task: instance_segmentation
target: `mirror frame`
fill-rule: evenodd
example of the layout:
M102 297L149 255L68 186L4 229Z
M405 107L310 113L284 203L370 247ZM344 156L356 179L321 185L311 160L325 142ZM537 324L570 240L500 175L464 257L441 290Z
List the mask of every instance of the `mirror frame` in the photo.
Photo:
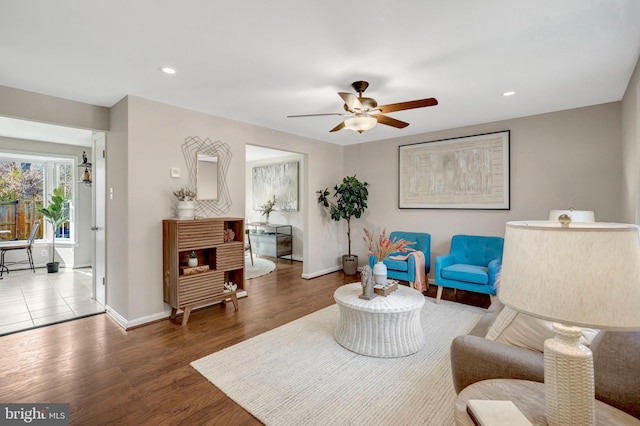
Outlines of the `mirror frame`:
M220 190L219 186L220 178L220 160L219 155L208 154L203 152L196 152L196 174L196 200L202 201L203 200L218 200L220 195ZM210 196L208 195L211 191L204 185L210 182L204 177L204 167L201 171L201 167L203 167L204 163L215 163L215 196ZM214 174L210 172L206 174L208 177ZM216 161L207 161L214 159Z

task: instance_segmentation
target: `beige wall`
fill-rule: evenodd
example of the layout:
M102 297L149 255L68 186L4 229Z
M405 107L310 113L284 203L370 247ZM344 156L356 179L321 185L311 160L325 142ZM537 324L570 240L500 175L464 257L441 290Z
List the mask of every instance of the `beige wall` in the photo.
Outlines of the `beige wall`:
M219 140L229 145L232 155L226 180L232 200L230 211L225 216L244 217L246 180L245 144L259 145L301 153L305 165L302 185L325 186L342 175L342 147L254 126L128 95L111 110L111 131L107 139L107 190L114 188L114 200L107 200L107 301L115 316L126 326L132 326L166 316L170 309L162 301L162 219L174 216L174 199L171 193L175 188L189 184L186 162L182 154L181 146L189 135ZM334 268L338 265L335 247L340 244L336 224L325 222L319 210L309 208L303 211L303 228L311 230L303 235L304 273L316 272L324 268ZM329 237L331 245L317 247L307 257L309 241L322 240ZM314 195L302 192L301 205L315 205ZM182 171L182 179L178 182L170 176L170 167L179 167Z
M109 108L69 100L22 90L0 85L0 116L30 120L39 122L93 130L109 130Z
M368 209L363 217L352 228L355 252L363 258L366 254L362 239L362 228L416 231L432 234L432 256L447 253L451 236L460 233L504 236L505 221L531 219L546 219L550 209L576 208L594 210L598 221L622 221L620 188L621 184L620 102L601 105L479 125L456 129L351 146L345 149L345 169L370 184ZM398 209L398 145L492 132L510 129L511 210L504 210ZM361 258L359 264L366 262Z
M622 200L621 210L624 212L624 221L630 223L640 223L640 175L638 172L640 161L640 60L639 60L627 87L622 103L622 117L621 121L622 133L623 165Z

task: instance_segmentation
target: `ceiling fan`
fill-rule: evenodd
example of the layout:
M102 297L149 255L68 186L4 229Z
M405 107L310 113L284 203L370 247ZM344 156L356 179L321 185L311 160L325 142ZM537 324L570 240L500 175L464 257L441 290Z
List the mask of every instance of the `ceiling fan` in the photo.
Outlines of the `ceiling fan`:
M387 125L398 128L405 128L410 124L385 115L387 113L411 109L433 106L438 104L437 98L429 98L378 106L376 99L363 96L364 91L368 88L369 83L365 81L357 81L351 84L353 88L358 94L358 96L347 92L339 92L338 94L345 102L343 107L347 113L325 113L287 116L288 118L318 116L329 116L333 115L342 116L352 116L329 131L334 132L346 128L361 133L372 128L378 123Z

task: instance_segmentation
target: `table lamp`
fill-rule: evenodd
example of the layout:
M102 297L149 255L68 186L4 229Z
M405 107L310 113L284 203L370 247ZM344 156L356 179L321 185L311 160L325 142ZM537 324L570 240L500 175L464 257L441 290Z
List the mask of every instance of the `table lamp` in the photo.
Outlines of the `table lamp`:
M568 215L573 222L595 222L595 216L593 211L581 210L576 210L572 208L566 210L551 210L549 216L549 221L557 221L560 216L564 214Z
M570 222L566 215L561 217L563 223L548 221L508 222L506 226L502 267L498 297L501 302L513 309L543 319L553 321L554 337L544 342L544 373L546 416L549 425L595 425L595 412L593 363L592 352L578 341L582 335L580 327L624 331L640 329L640 228L636 225L608 223L582 223Z

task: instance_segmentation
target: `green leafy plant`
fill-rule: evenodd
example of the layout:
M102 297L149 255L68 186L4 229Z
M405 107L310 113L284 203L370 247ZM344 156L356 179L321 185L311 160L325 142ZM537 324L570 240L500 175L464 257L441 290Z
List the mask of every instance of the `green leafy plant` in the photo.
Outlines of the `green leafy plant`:
M193 259L193 258L197 258L197 252L195 251L191 251L189 256Z
M70 220L69 209L69 205L70 197L66 194L63 185L53 190L50 196L50 200L47 206L39 209L39 211L47 221L51 223L53 228L52 249L52 258L51 263L55 263L55 238L57 229L66 222Z
M351 257L351 218L360 218L367 207L368 190L367 189L368 183L359 181L355 175L344 177L342 183L334 186L334 195L335 201L329 200L330 191L326 188L315 192L318 194L318 203L322 204L329 212L332 220L339 221L344 218L347 222L348 252L348 256Z

